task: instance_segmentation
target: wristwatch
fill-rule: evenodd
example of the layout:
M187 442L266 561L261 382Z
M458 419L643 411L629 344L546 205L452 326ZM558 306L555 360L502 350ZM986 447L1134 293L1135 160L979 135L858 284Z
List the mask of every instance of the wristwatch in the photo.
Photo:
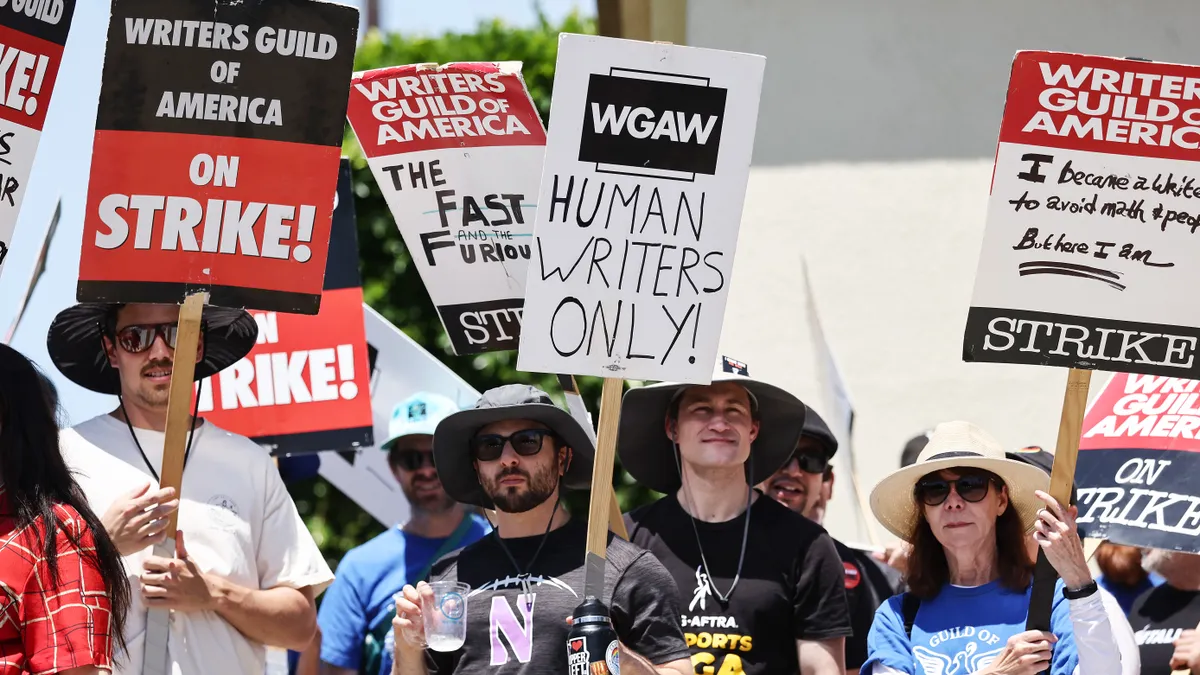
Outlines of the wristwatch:
M1064 587L1063 596L1069 600L1086 598L1094 594L1098 591L1098 586L1095 580L1092 580L1083 586L1077 589L1073 589Z

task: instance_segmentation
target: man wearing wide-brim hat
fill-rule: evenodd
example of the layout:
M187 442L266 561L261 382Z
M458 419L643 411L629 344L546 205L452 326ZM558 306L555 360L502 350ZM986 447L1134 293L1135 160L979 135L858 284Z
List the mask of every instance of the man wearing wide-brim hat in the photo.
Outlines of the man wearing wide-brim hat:
M737 672L752 675L781 672L828 675L844 675L844 640L851 632L842 565L829 535L821 527L753 489L792 457L804 427L806 407L799 399L774 385L750 377L746 365L723 357L709 386L664 383L630 390L624 397L617 447L623 465L637 481L667 496L625 516L632 541L655 554L669 570L681 593L683 627L694 661L718 672Z
M314 599L332 580L332 573L300 517L268 452L253 442L193 416L190 420L180 496L159 487L179 306L130 303L126 305L79 304L62 311L49 328L48 351L57 368L70 380L94 392L118 396L118 407L61 433L63 452L88 499L121 552L134 592L125 632L128 648L115 672L134 674L158 670L144 661L148 609L171 610L168 625L168 671L187 673L256 674L264 672L267 646L302 650L316 630ZM196 380L214 375L249 354L257 338L257 324L246 311L207 306L204 311L195 372ZM166 515L179 508L174 557L156 555L153 545L165 540Z
M584 599L584 564L587 522L571 518L561 506L562 490L589 488L594 449L586 430L543 391L528 385L508 385L486 391L473 408L451 415L438 424L434 437L434 458L445 489L455 500L494 510L495 528L490 535L435 563L430 580L458 582L469 585L465 644L455 652L422 651L424 640L423 606L428 611L433 593L427 583L406 586L397 600L394 673L403 675L450 674L568 673L566 620ZM620 663L622 675L693 674L687 648L677 622L678 606L672 580L653 555L609 534L603 602L608 606L620 644Z

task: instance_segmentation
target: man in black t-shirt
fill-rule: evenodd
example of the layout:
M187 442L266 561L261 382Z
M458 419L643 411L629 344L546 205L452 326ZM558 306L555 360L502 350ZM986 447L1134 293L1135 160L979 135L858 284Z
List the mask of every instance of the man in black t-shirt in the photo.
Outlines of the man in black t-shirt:
M1148 571L1157 573L1165 579L1165 583L1148 590L1135 601L1128 617L1139 648L1143 675L1169 675L1172 671L1189 668L1194 672L1200 672L1200 631L1196 630L1200 622L1200 556L1179 552L1147 548L1142 564Z
M805 405L782 389L749 378L745 365L725 358L708 386L661 384L630 390L624 398L617 446L623 465L637 481L668 496L625 516L632 541L653 553L672 575L680 593L681 621L696 673L750 675L800 672L804 675L844 675L844 639L851 634L843 568L830 536L819 526L751 488L772 474L792 453L804 427Z
M830 461L838 449L837 439L824 421L812 408L808 406L801 438L794 453L781 468L758 487L764 494L818 524L822 524L834 484L834 471ZM834 543L844 568L844 582L854 634L846 639L846 673L857 674L867 655L867 637L877 609L882 602L898 592L901 581L899 573L873 559L864 551L852 548L835 539Z
M437 424L432 449L443 488L456 501L495 510L495 530L488 536L435 563L430 581L458 581L471 586L466 598L466 638L462 647L450 653L424 649L422 605L431 610L432 591L427 583L405 587L396 605L394 674L523 675L568 673L567 646L568 618L582 601L587 521L572 521L560 507L560 488L583 489L589 488L594 450L587 432L567 413L554 405L547 394L531 386L509 385L487 391L472 409L455 413ZM603 598L619 640L620 667L623 675L692 675L687 647L676 619L680 610L673 580L653 555L609 534Z

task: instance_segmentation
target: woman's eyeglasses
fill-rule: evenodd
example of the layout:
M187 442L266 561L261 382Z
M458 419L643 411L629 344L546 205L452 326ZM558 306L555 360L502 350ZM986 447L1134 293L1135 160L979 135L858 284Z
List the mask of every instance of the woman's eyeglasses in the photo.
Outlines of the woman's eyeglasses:
M555 437L554 432L548 429L531 428L515 432L507 436L496 434L489 434L477 435L471 439L471 450L475 459L479 461L493 461L500 458L506 444L511 442L514 451L519 455L525 457L536 455L540 452L545 437Z
M953 480L939 479L926 479L917 483L915 490L917 498L927 506L938 506L945 502L953 488L964 501L971 503L977 503L984 499L988 493L992 480L988 476L980 475L967 475Z
M171 349L175 349L178 332L177 323L130 325L116 331L116 341L127 352L136 354L143 352L150 348L157 336L162 336L165 344Z

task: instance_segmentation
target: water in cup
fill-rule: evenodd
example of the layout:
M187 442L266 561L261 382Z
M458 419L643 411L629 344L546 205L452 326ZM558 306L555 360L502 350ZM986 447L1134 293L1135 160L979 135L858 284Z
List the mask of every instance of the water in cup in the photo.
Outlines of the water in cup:
M422 610L425 632L425 640L429 649L441 652L450 652L460 649L465 641L467 617L467 599L470 589L469 585L459 582L440 581L429 584L433 592L433 597L423 602Z

